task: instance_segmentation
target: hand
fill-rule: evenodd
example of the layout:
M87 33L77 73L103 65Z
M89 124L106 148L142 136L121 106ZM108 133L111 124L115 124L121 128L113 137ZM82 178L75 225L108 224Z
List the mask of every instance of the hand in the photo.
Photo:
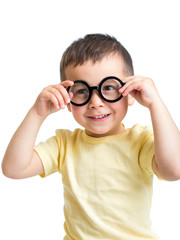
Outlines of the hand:
M158 92L152 79L146 77L138 76L131 76L124 79L125 84L120 90L121 94L125 97L126 96L129 94L133 97L142 105L148 108L150 108L152 104L156 104L156 102L159 98Z
M37 114L41 117L46 117L50 114L59 111L60 109L64 109L67 104L70 103L70 98L68 92L66 91L66 87L71 86L75 83L72 81L68 81L68 80L56 85L51 85L43 89L43 90L39 95L33 107L33 108Z

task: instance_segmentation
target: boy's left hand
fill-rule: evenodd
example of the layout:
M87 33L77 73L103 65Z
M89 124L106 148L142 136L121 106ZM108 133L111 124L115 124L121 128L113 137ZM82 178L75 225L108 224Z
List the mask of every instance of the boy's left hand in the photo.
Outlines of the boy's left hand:
M152 79L146 77L138 76L131 76L124 79L122 80L126 83L125 84L120 90L121 93L124 97L128 95L129 94L135 98L140 104L148 108L150 108L159 98L158 92Z
M125 85L119 90L124 97L129 94L137 100L141 104L149 109L150 111L152 123L154 135L154 145L155 153L154 157L152 161L152 167L155 174L161 178L165 180L180 180L180 152L179 148L180 144L180 133L168 110L163 102L160 97L154 83L152 79L140 76L131 76L124 79Z

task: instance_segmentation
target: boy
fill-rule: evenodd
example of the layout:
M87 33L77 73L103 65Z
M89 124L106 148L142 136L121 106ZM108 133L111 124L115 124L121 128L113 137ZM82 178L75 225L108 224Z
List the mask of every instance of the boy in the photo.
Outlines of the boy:
M153 172L160 178L167 180L176 180L180 178L180 134L168 111L160 97L152 80L148 78L134 75L131 57L125 48L113 37L101 34L91 34L72 43L62 57L60 70L62 83L46 87L40 94L10 142L3 160L2 168L5 175L12 178L24 178L37 175L46 176L56 171L61 173L64 186L64 206L65 222L64 226L66 233L65 240L73 239L78 240L106 239L117 240L157 239L151 228L149 213L151 202ZM65 108L65 105L73 115L75 119L85 130L77 129L73 132L66 130L57 130L56 135L45 142L34 147L37 134L41 125L48 115ZM149 128L136 124L130 129L126 129L122 122L128 110L128 105L133 105L135 99L150 110L154 135Z

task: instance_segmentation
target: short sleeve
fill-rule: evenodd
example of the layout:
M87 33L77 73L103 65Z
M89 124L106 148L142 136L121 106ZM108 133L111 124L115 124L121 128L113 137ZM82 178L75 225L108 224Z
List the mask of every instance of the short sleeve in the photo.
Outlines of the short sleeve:
M35 147L34 149L39 156L42 162L44 168L45 174L39 175L42 177L48 176L49 175L53 173L58 171L59 159L59 149L57 140L56 136L49 138L46 142L42 142L36 146Z
M152 168L152 161L155 154L154 147L154 139L153 132L148 128L147 128L140 134L142 134L142 138L140 151L139 156L139 163L141 167L147 174L152 175L154 172Z
M42 142L33 148L36 151L40 158L42 162L44 168L45 174L40 175L41 177L45 177L53 173L58 171L58 172L62 173L67 151L67 149L68 145L71 149L72 144L71 143L73 132L70 131L65 129L57 129L56 131L56 135L50 138L45 142Z

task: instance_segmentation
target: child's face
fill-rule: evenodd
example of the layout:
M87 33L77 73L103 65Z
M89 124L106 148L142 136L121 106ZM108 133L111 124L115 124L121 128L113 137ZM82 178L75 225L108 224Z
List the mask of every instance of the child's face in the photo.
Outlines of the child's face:
M86 133L90 136L97 137L101 137L111 135L119 134L124 130L123 126L121 122L124 118L127 112L128 106L128 98L124 97L119 101L112 103L104 101L95 89L90 100L86 105L82 106L75 106L71 104L68 107L69 111L71 111L75 119L79 124L85 128ZM111 55L104 58L99 62L93 63L89 61L82 65L74 67L70 65L66 70L66 79L74 81L77 80L83 80L89 84L89 86L98 86L102 79L109 76L114 76L119 78L123 81L125 77L123 70L123 61L120 56L116 55Z

